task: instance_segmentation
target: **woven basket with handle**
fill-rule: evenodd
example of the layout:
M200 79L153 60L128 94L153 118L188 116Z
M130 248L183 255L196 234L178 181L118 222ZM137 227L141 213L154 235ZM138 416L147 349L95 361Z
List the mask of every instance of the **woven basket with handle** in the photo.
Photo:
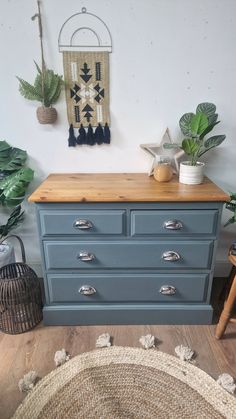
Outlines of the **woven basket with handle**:
M0 242L0 244L12 237L17 239L20 245L21 250L22 262L11 263L0 268L0 330L4 332L4 333L15 334L23 333L35 327L42 319L42 299L40 283L39 279L34 271L26 264L25 251L22 240L17 235L10 235Z

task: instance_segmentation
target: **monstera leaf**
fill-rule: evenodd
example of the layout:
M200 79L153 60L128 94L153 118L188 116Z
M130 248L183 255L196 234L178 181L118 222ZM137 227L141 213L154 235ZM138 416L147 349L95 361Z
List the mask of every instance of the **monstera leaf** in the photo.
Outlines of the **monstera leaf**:
M29 168L21 168L21 169L10 175L3 178L0 182L0 202L2 205L13 206L19 205L23 201L25 194L26 189L33 178L34 174L33 170Z
M12 147L5 141L0 141L0 172L12 172L21 168L24 164L27 158L27 155L26 151L16 148Z

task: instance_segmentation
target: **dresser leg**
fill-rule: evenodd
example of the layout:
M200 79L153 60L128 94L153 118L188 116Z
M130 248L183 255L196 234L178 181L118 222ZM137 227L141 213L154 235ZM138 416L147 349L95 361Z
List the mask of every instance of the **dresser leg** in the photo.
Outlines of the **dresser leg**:
M220 339L225 331L226 328L230 318L232 309L236 298L236 274L235 276L232 285L230 289L229 294L225 302L223 311L222 312L218 323L216 329L215 338Z

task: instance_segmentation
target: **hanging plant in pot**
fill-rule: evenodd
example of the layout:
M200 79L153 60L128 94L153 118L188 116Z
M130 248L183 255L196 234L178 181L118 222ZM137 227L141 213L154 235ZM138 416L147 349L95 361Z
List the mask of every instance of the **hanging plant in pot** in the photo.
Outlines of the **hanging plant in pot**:
M212 103L200 103L196 109L196 113L187 113L182 116L179 122L180 129L185 137L182 141L181 145L173 143L165 143L164 148L181 148L189 158L189 160L180 163L180 167L179 182L186 184L200 184L203 180L203 171L205 164L199 160L206 152L222 143L226 137L225 135L217 135L205 138L220 121L217 121L218 115L216 112L216 106Z
M14 249L11 244L4 241L4 238L23 221L24 215L20 205L24 199L27 187L33 178L34 174L33 170L30 168L25 166L27 155L26 151L12 147L5 141L0 141L0 205L6 209L7 212L10 207L11 209L10 214L5 224L0 224L0 267L15 261Z
M38 18L39 30L40 43L41 51L41 69L37 63L35 63L38 73L35 79L34 84L31 84L19 77L16 78L20 81L19 91L24 98L40 102L41 106L37 108L36 112L39 123L44 124L53 124L57 119L57 111L52 105L58 101L61 91L63 83L62 77L57 74L52 70L46 68L44 56L42 37L42 24L40 8L40 4L39 0L37 1L38 7L38 13L33 16L32 19Z
M54 73L53 70L45 69L47 68L43 66L41 70L35 62L38 73L36 77L33 85L22 79L17 77L20 83L19 90L23 97L29 100L33 100L41 102L42 106L38 107L36 112L39 123L44 124L53 124L57 119L57 113L56 109L52 106L58 99L60 95L63 81L62 82L62 77Z

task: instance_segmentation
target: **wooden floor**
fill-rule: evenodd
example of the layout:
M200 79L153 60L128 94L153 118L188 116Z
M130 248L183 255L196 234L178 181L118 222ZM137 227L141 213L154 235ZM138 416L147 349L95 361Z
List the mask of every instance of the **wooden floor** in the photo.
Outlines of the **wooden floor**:
M139 347L139 336L151 333L159 339L159 350L173 355L175 346L182 344L189 346L197 352L196 365L216 379L220 373L226 372L236 377L236 325L229 324L224 339L217 341L214 336L215 326L110 326L44 327L40 325L32 331L19 335L13 335L0 334L0 419L9 419L23 398L18 389L18 380L27 372L33 369L42 377L55 368L53 358L56 350L64 348L73 356L94 349L96 340L101 333L108 332L113 338L113 345Z

